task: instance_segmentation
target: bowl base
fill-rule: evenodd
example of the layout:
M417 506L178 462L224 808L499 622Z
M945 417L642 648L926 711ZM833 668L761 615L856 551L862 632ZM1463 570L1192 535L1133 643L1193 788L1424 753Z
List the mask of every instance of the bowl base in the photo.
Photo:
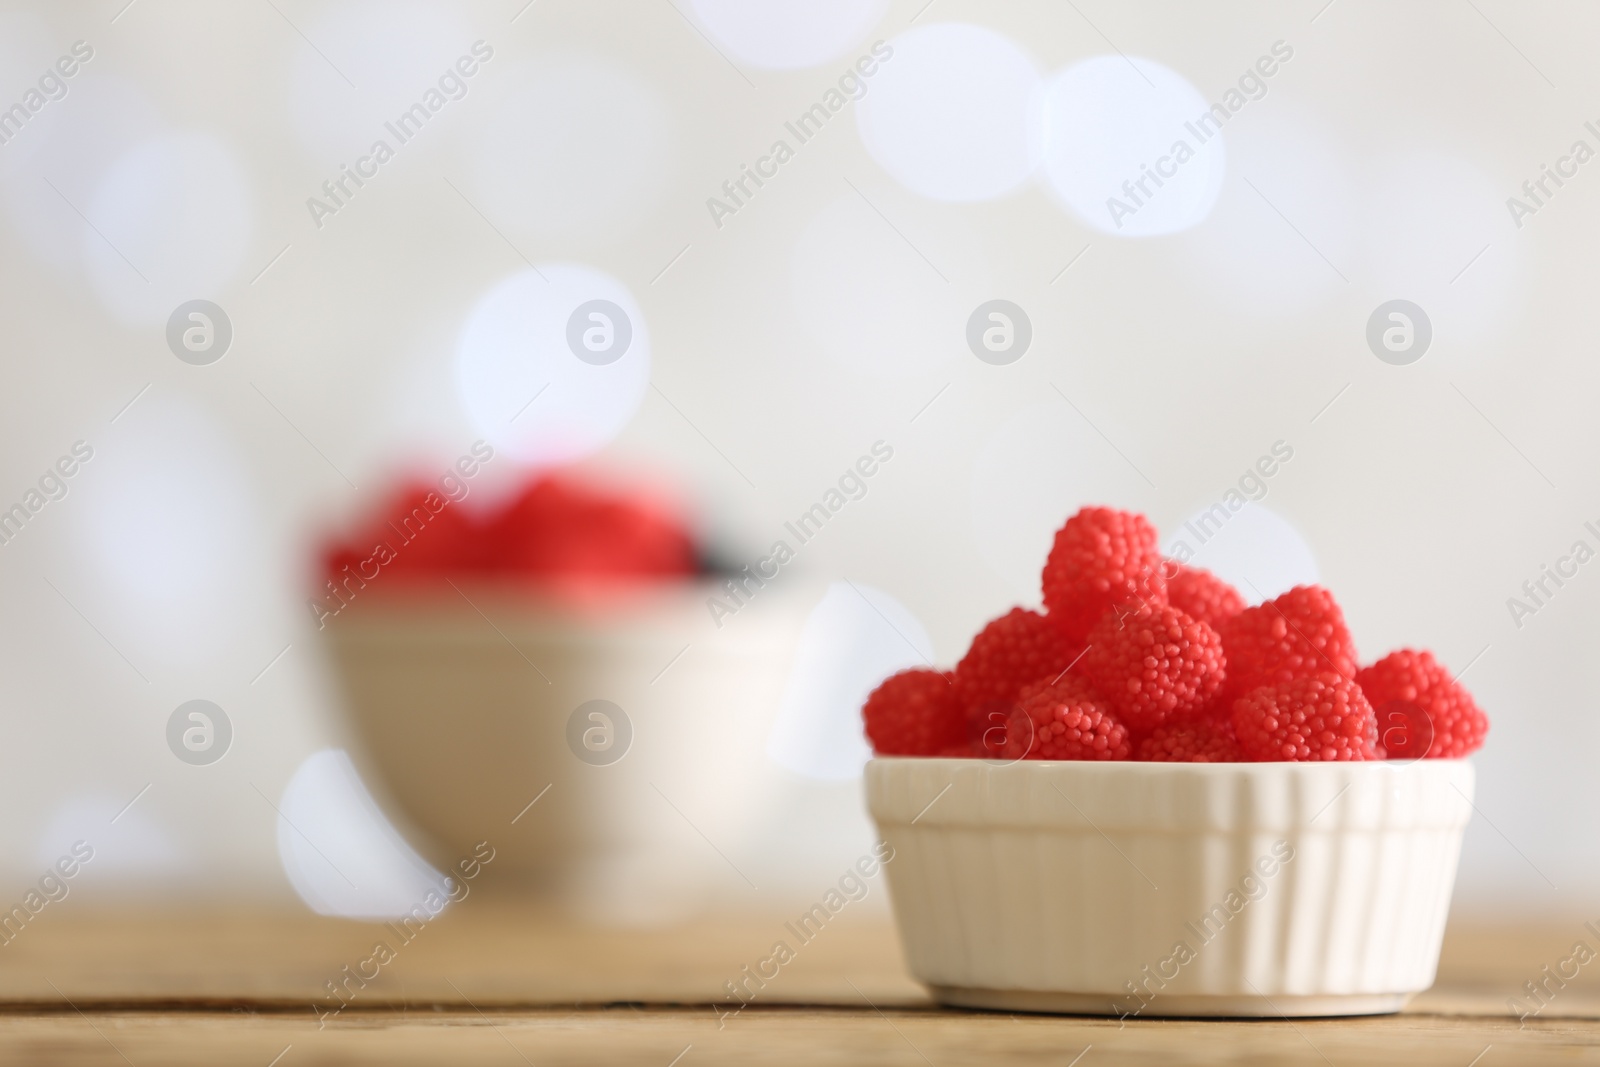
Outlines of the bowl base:
M1078 993L1030 990L928 985L933 998L946 1005L1002 1011L1147 1018L1176 1017L1265 1018L1346 1016L1392 1014L1400 1011L1411 998L1411 993L1335 995L1282 995L1269 998L1257 995L1158 995L1140 1011L1127 1012L1127 997L1104 993Z

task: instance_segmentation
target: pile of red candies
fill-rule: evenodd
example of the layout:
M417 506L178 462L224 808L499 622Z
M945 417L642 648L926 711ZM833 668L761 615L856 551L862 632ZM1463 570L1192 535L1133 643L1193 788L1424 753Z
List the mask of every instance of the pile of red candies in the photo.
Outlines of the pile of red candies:
M684 519L669 505L640 492L621 492L599 488L567 474L544 474L487 509L448 499L434 486L423 482L403 488L371 522L324 554L324 571L335 585L352 574L369 581L379 573L395 578L432 579L448 577L526 580L555 590L577 593L613 585L695 574L699 568L698 551Z
M1015 608L984 626L954 670L910 669L888 678L869 696L863 710L867 735L878 755L1061 760L1127 760L1209 762L1373 760L1462 757L1482 746L1489 722L1470 696L1427 651L1400 650L1361 668L1340 608L1326 588L1303 585L1250 608L1237 591L1210 573L1161 557L1155 528L1141 515L1098 507L1078 511L1057 533L1042 575L1044 612Z

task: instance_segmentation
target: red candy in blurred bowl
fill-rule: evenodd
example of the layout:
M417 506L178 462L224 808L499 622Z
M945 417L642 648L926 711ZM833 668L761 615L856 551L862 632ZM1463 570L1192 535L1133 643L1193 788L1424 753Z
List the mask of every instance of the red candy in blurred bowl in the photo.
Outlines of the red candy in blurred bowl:
M392 496L387 507L323 554L325 587L311 607L328 638L350 715L363 742L355 757L403 821L422 832L418 848L444 866L488 838L500 854L495 869L503 884L596 921L628 925L673 920L705 908L730 870L704 840L736 841L763 811L772 782L764 770L766 737L780 701L801 618L788 597L775 592L739 615L738 624L715 628L704 607L712 588L683 510L653 488L617 489L567 473L542 475L486 505L462 490L453 501L436 485L413 482Z
M697 569L696 552L683 520L663 503L645 498L619 499L600 495L574 482L547 476L525 490L490 530L491 566L502 565L509 572L535 577L570 590L609 582L686 576Z
M337 586L349 568L368 578L376 561L386 577L403 576L408 579L475 576L529 581L546 586L551 592L579 597L637 586L642 580L679 579L697 573L697 553L685 519L666 499L636 489L625 495L600 490L569 475L545 474L485 513L450 501L431 486L421 482L404 488L380 517L349 542L333 547L326 556L326 574ZM375 547L387 544L394 556L387 564L373 559Z

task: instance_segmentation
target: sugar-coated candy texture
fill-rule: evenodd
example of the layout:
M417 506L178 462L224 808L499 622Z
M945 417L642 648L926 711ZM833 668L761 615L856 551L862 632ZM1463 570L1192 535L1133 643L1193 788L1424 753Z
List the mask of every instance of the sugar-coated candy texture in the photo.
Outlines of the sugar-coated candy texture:
M1263 685L1275 685L1328 671L1353 680L1357 669L1355 649L1341 610L1329 591L1319 585L1298 586L1272 600L1246 609L1224 622L1220 629L1229 672L1227 695L1235 698Z
M1330 671L1299 678L1280 685L1258 687L1233 703L1232 720L1239 745L1250 759L1261 761L1354 761L1384 758L1378 743L1376 715L1356 682Z
M1487 718L1470 695L1429 652L1404 649L1390 654L1356 674L1356 681L1378 714L1381 739L1391 758L1460 758L1481 748L1489 726Z
M1057 533L1042 574L1043 599L1049 616L1076 645L1082 646L1090 629L1108 611L1120 604L1168 603L1156 529L1141 515L1100 507L1080 509Z
M1017 699L988 701L976 708L966 708L968 743L975 757L1014 762L1023 758L1031 749L1034 740L1035 726Z
M1384 750L1387 759L1411 762L1426 757L1433 750L1434 732L1432 718L1421 705L1411 701L1397 699L1374 705L1379 734L1379 744Z
M1132 756L1129 731L1097 698L1085 682L1071 674L1055 683L1043 682L1025 688L1019 696L1019 705L1031 724L1031 740L1024 758L1036 760L1127 760Z
M957 697L969 712L976 712L993 702L1011 702L1023 686L1042 679L1054 679L1076 656L1078 650L1071 648L1059 629L1039 613L1015 607L1009 612L991 621L975 636L967 653L954 670L954 680Z
M1158 727L1139 743L1135 758L1142 761L1169 762L1245 762L1249 759L1237 743L1230 721L1189 721Z
M1169 561L1167 575L1168 602L1172 606L1216 629L1224 622L1244 610L1246 603L1236 589L1207 570L1187 566Z
M1118 716L1134 730L1142 734L1170 720L1192 716L1204 708L1225 681L1225 659L1221 638L1211 627L1170 606L1147 605L1136 610L1119 609L1105 614L1090 632L1088 648L1081 661L1082 672Z
M876 754L888 756L927 756L951 754L951 750L959 748L961 755L971 755L965 720L947 673L918 668L901 671L881 683L869 696L863 708L866 734Z

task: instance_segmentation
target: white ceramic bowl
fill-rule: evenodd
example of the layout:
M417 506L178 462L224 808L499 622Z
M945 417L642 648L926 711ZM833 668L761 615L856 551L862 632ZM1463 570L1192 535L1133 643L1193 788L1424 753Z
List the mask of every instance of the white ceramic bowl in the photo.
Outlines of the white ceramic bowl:
M355 760L404 823L426 834L417 846L437 862L450 864L485 838L497 847L496 878L595 920L626 925L673 921L707 907L710 890L739 876L719 852L733 849L767 805L773 778L765 770L765 742L782 696L802 616L782 591L770 591L717 628L704 607L708 586L694 582L663 588L614 611L580 612L508 587L459 584L453 588L367 590L324 631L358 742ZM611 702L623 716L601 709L604 720L574 712L595 699Z
M1433 981L1474 780L1466 761L1219 764L1025 761L1002 766L979 760L889 758L872 760L865 775L869 808L895 857L885 868L910 970L944 1003L983 1008L1129 1016L1289 1016L1370 1014L1396 1011Z

